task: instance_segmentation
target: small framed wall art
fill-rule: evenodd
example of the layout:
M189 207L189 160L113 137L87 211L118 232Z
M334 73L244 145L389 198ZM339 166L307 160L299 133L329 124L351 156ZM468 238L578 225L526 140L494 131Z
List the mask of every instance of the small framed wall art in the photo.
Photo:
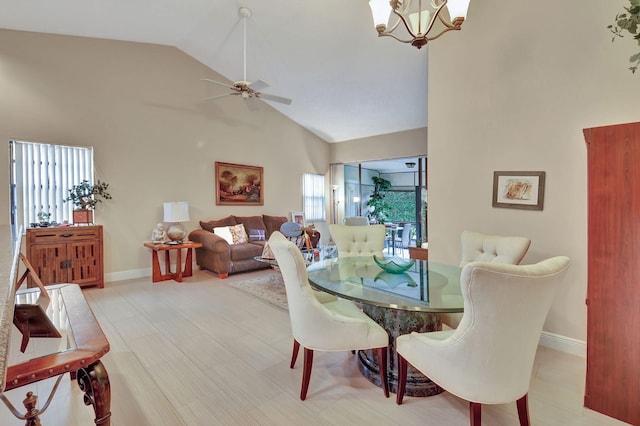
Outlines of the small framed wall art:
M543 210L544 201L545 171L494 171L493 184L493 199L492 206L496 207L522 209L537 210Z
M291 212L291 221L296 223L303 227L305 226L305 220L304 213L302 212Z
M215 162L216 205L264 205L264 196L263 167L236 164L220 162Z

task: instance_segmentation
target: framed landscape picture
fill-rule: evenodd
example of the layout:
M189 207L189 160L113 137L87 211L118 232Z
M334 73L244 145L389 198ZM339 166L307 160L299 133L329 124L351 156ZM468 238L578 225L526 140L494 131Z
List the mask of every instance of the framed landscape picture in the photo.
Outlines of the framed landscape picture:
M543 210L544 199L545 171L527 171L523 172L511 171L495 171L493 182L493 198L492 207L499 207L520 209Z
M264 205L263 167L236 164L220 162L215 162L216 205Z

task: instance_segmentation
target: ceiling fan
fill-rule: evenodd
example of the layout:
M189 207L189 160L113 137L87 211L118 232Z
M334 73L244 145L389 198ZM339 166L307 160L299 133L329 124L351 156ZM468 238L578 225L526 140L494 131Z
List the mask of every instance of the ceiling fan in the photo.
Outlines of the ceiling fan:
M222 98L228 96L240 96L245 102L249 110L253 111L257 109L256 99L262 99L282 103L288 105L292 103L291 99L269 94L262 93L261 90L270 86L269 84L262 80L257 80L253 82L247 81L246 72L246 22L248 17L251 16L251 10L245 7L241 7L238 12L243 20L243 65L244 69L243 80L234 82L232 85L205 78L201 80L224 86L231 89L231 93L213 96L205 98L204 100L212 100Z

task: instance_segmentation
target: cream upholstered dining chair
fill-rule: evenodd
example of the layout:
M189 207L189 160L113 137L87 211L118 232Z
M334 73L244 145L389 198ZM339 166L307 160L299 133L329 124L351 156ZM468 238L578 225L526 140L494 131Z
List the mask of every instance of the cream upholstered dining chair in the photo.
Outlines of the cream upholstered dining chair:
M380 224L365 226L353 226L330 224L329 227L330 234L337 247L339 257L368 256L375 255L379 257L383 257L384 244L386 236L385 226Z
M459 327L454 330L405 334L396 338L396 348L398 356L398 380L397 405L402 403L408 363L447 391L470 402L470 425L480 426L482 404L501 404L517 401L517 408L521 425L529 425L527 397L535 354L544 322L554 298L555 293L569 265L569 257L558 256L530 265L512 265L484 262L471 262L464 267L461 276L461 289L464 301L464 314Z
M464 230L461 235L462 257L460 266L463 266L472 261L483 261L516 265L521 262L528 250L531 243L530 239L525 237L492 235L473 231Z
M348 351L374 349L378 358L380 367L380 377L384 394L388 397L387 374L387 362L389 339L387 332L372 319L365 314L350 300L338 299L321 303L309 283L305 264L300 250L277 231L272 233L269 243L274 253L284 280L286 290L289 314L294 341L290 368L294 368L300 346L304 347L304 365L300 399L305 401L310 381L314 351Z
M516 265L520 263L526 254L530 246L531 242L529 238L517 236L504 236L487 234L468 230L464 230L461 234L462 258L460 264L461 268L472 261L483 261L495 263L509 264ZM462 315L455 313L445 313L440 315L441 321L448 326L455 329L461 321Z

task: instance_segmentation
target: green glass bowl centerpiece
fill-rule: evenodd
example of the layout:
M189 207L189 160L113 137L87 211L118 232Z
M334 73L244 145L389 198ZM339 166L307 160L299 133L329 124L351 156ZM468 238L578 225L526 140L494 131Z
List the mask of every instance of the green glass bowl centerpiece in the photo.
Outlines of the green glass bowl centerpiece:
M413 258L407 262L401 261L397 258L379 258L375 255L373 255L374 262L381 268L386 272L394 274L400 274L405 272L415 264L415 260Z

